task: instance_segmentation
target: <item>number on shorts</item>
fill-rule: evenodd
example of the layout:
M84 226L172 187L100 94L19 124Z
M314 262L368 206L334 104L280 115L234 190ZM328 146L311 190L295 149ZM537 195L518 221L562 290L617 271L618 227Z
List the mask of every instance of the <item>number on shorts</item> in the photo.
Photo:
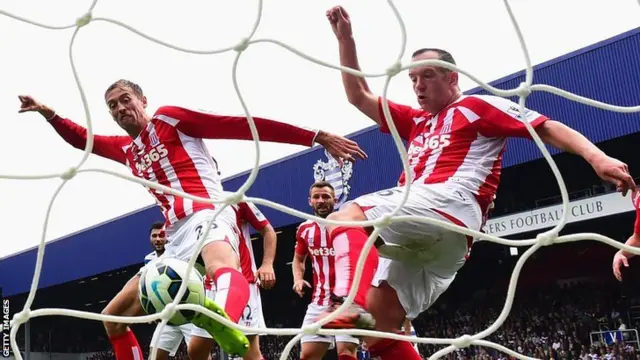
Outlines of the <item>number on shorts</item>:
M377 195L382 196L390 196L394 194L395 193L402 193L402 190L398 188L392 188L394 189L390 189L379 191L375 194Z
M197 240L200 240L201 237L203 233L202 231L203 227L202 223L195 228L195 232L197 233ZM215 229L218 227L217 223L213 222L211 224L211 229Z

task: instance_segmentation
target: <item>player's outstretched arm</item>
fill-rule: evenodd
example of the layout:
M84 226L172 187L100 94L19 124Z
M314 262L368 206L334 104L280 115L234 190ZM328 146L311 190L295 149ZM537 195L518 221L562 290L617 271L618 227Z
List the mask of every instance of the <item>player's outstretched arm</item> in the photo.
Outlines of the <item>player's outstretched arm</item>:
M619 250L614 256L612 265L613 273L617 280L621 281L622 279L621 266L628 267L628 259L636 255L622 250ZM640 247L640 234L636 233L629 237L625 244L631 246L636 247Z
M626 164L614 158L608 156L583 135L558 121L548 120L536 128L536 132L545 143L560 149L580 156L588 162L594 169L600 178L616 185L618 191L626 195L627 192L635 189L635 183L630 173Z
M292 289L301 297L305 296L304 295L304 290L305 286L311 288L311 286L304 278L305 268L305 264L308 254L308 249L307 245L305 241L301 236L301 228L299 227L296 234L296 243L294 251L294 256L292 262L293 285Z
M173 106L164 106L159 109L154 116L173 125L180 131L189 136L210 139L224 139L253 140L248 121L246 117L216 115ZM329 153L337 159L345 159L353 161L357 158L364 159L368 156L354 141L321 130L315 131L276 121L258 117L253 117L260 140L269 142L284 143L306 146L311 146L315 143L322 145Z
M353 36L350 18L345 9L340 6L336 6L327 11L326 15L337 38L339 45L340 62L342 66L351 68L359 71L360 67L358 61L356 47ZM378 96L371 93L365 78L353 75L343 72L342 77L344 87L349 102L370 118L380 125L383 121L378 108Z
M304 291L305 287L311 288L311 285L304 279L305 267L305 263L307 255L303 255L296 251L292 262L293 282L293 289L300 297L304 297Z
M263 259L260 267L257 271L257 277L260 279L261 287L268 290L274 287L276 280L274 268L273 266L275 258L277 243L277 236L273 227L269 224L261 229L259 231L263 238L264 246L264 250Z
M624 244L634 247L640 248L640 202L638 198L640 195L636 189L632 196L632 200L634 204L636 211L636 217L635 219L633 233ZM613 257L612 268L614 276L620 281L622 280L621 266L628 267L628 259L636 255L623 250L619 250Z
M52 108L42 104L29 95L19 95L21 106L18 113L31 112L37 112L45 118L65 141L77 149L84 150L86 146L87 138L87 130L83 127L67 119L58 116ZM126 136L105 136L95 135L92 153L125 164L126 160L122 147L130 142L130 138Z

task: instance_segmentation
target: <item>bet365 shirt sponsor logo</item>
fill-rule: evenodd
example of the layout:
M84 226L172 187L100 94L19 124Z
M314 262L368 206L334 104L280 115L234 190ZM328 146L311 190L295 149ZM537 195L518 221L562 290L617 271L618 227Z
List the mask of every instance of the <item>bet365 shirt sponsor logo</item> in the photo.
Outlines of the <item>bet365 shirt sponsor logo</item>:
M451 141L450 139L451 135L449 134L432 134L434 135L423 137L425 136L420 136L416 138L410 147L408 151L409 155L416 155L428 150L441 150L446 147L450 145Z
M335 256L335 250L334 248L320 247L322 248L318 248L310 249L310 254L314 256Z
M155 163L166 157L169 154L164 144L160 144L157 146L152 148L145 154L140 156L136 163L136 167L139 172L143 172L149 168Z

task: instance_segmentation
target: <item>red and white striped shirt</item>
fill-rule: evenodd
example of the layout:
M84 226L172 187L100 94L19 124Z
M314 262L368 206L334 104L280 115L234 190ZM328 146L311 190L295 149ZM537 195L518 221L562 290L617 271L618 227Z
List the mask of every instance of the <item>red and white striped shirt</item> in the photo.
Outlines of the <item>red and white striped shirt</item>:
M211 199L218 199L222 191L221 181L214 163L202 139L235 139L252 140L247 118L241 117L215 115L167 105L158 109L149 123L135 139L128 136L105 136L95 135L94 140L93 153L127 165L135 176L196 196ZM277 142L312 146L315 132L279 122L254 117L261 141ZM200 210L214 208L212 204L201 203L148 188L160 207L169 225ZM87 137L86 129L70 120L56 116L49 121L63 139L76 148L84 149Z
M312 303L317 305L326 306L330 305L330 297L335 285L335 251L328 232L324 226L313 221L307 220L300 225L297 231L295 251L298 255L303 256L310 255L313 268L313 286Z
M636 212L636 216L634 224L634 233L640 235L640 189L636 188L632 194L631 198Z
M484 212L493 200L499 184L503 155L508 137L530 137L520 114L519 105L501 97L483 95L461 96L461 97L435 115L410 107L389 102L390 111L395 125L401 137L408 142L408 157L413 183L426 184L443 183L468 190L475 195ZM523 117L535 128L549 118L527 108ZM406 185L406 175L403 171L399 181L399 186ZM379 129L383 132L390 132L384 121ZM382 101L380 97L379 102L380 116L384 118L382 110Z
M259 209L252 203L241 202L233 207L236 212L237 225L240 230L239 248L240 262L242 273L249 283L255 283L257 280L255 275L257 271L256 262L251 242L250 227L253 227L255 230L260 231L270 224L269 222Z

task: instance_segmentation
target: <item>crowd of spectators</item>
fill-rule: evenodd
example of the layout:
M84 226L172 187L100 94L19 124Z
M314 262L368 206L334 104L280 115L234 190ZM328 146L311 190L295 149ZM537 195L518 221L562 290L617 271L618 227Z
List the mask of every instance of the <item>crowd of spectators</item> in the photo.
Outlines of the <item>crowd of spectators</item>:
M640 359L638 337L634 331L622 333L616 336L616 330L636 329L640 327L640 316L635 318L633 308L640 305L640 295L635 293L620 294L617 284L584 282L567 285L550 285L528 289L518 289L513 307L504 323L486 339L505 346L527 356L541 359L574 360L609 360ZM466 334L474 334L488 328L499 316L505 303L506 293L504 287L491 290L479 291L464 301L456 300L446 294L429 310L412 322L419 337L453 338ZM48 337L38 334L32 344L32 351L73 352L93 352L87 360L100 360L115 359L105 338L90 342L80 334L71 335L67 331L64 336L56 336L55 346ZM498 359L503 360L512 357L493 349L472 346L445 356L447 360L479 360ZM266 360L278 359L290 336L262 336L260 346ZM269 327L299 327L304 310L303 306L289 311L290 316L270 317ZM136 332L147 357L151 336L152 326L137 326ZM425 359L443 346L419 344L420 353ZM183 342L175 358L179 360L189 359ZM299 358L299 347L297 344L288 359ZM218 352L216 348L211 359L219 360ZM607 333L613 338L618 341L608 340ZM332 355L326 358L336 358Z
M591 283L580 283L571 285L559 286L555 285L527 290L519 289L513 306L506 320L499 329L486 339L502 345L528 356L543 359L620 359L635 358L638 345L636 335L625 331L622 341L610 343L606 338L607 334L616 337L615 330L637 328L640 324L629 317L631 307L637 303L637 297L621 297L613 284ZM441 301L414 322L417 331L420 336L453 338L466 334L475 334L489 327L498 317L503 308L506 295L505 291L493 291L476 294L473 299L455 308L449 306L450 302ZM446 359L500 359L510 357L489 348L470 347L449 355ZM425 358L441 348L433 345L419 344L420 352ZM591 333L602 331L606 333L594 334L592 339Z

